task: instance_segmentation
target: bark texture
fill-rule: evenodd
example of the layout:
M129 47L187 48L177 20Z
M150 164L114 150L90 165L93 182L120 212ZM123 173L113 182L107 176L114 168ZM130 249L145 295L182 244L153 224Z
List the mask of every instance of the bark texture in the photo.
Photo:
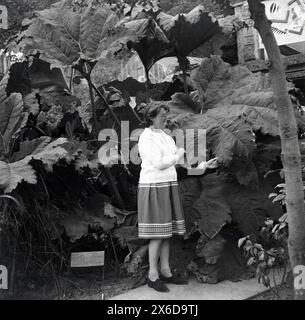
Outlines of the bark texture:
M304 199L301 165L301 158L298 140L297 127L292 105L288 94L285 70L281 54L274 35L271 29L271 23L267 18L265 12L265 7L260 0L248 0L251 17L255 23L254 27L258 30L267 52L270 63L270 74L272 78L272 83L275 101L279 117L279 121L280 135L282 147L282 153L281 155L284 169L287 198L287 205L289 232L288 246L290 259L292 270L297 266L301 265L305 266L305 222ZM305 300L305 290L295 288L294 295L296 299ZM294 274L295 279L298 274Z

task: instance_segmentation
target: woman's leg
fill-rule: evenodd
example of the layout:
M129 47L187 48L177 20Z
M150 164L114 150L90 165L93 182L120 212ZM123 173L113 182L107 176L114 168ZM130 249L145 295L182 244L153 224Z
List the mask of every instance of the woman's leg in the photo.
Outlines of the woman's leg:
M170 244L168 239L164 239L161 244L160 255L161 271L161 274L166 277L171 277L172 275L169 263L170 249Z
M158 262L160 254L160 249L162 240L156 239L158 240L150 240L149 247L149 279L152 281L154 281L159 278L158 266Z

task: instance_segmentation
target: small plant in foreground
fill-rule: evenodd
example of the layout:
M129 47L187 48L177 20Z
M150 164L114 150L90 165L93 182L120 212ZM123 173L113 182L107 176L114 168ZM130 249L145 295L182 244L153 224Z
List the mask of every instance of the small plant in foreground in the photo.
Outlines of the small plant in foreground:
M265 286L273 290L276 295L279 296L278 285L282 285L286 279L289 260L287 241L288 241L288 232L287 213L285 213L277 222L269 218L265 221L265 225L261 228L259 241L254 235L249 235L238 240L238 247L242 249L247 260L247 265L255 267L259 283L261 283ZM274 198L273 202L279 201L284 207L285 203L285 184L280 184L274 188L279 192L270 194L268 198ZM282 268L283 272L281 283L276 282L275 271ZM271 281L270 276L271 272L273 276L273 286L271 286Z

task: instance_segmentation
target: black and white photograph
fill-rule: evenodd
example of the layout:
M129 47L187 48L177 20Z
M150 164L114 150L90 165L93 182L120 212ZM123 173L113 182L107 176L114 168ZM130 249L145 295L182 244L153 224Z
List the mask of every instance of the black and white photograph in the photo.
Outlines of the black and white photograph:
M106 320L123 316L132 318L163 317L201 318L205 316L205 301L236 300L305 300L305 0L0 0L0 301L94 301Z

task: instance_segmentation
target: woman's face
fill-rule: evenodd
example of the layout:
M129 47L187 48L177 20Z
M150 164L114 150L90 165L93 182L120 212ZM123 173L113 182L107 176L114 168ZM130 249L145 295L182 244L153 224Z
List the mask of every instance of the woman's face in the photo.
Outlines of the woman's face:
M168 112L165 109L161 108L160 112L158 114L153 120L153 125L155 129L164 129L166 125L167 121L167 116Z

